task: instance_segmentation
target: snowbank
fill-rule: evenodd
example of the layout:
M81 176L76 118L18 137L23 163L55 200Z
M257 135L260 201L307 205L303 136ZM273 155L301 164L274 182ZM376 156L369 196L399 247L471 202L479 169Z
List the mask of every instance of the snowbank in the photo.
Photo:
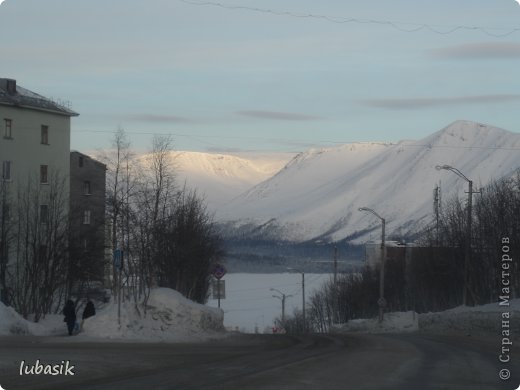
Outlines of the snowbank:
M223 311L196 303L187 299L175 290L164 288L159 288L152 290L146 309L146 316L143 307L127 301L121 304L121 311L120 326L118 322L118 310L117 303L111 303L101 310L94 316L84 321L82 336L101 338L176 342L205 340L222 335L224 330L223 323Z
M379 323L377 318L352 320L345 324L336 325L332 331L337 332L395 333L400 333L414 331L420 331L436 333L451 333L462 332L468 334L478 334L489 333L500 335L503 329L502 313L509 312L509 330L513 338L520 338L520 299L510 300L509 306L500 306L498 302L475 307L461 306L440 312L418 314L414 312L405 312L385 313L383 323Z
M206 340L224 335L223 318L223 310L202 305L187 299L176 291L164 287L152 290L146 309L146 316L142 306L127 301L121 304L121 325L118 324L118 310L117 303L110 303L98 311L96 315L84 321L83 331L73 339L86 341L101 338L177 342ZM19 335L54 336L67 336L66 326L61 315L48 315L37 324L26 320L13 309L0 303L0 336Z
M37 323L26 320L11 307L6 306L0 302L0 336L19 335L53 336L63 335L67 334L66 325L64 324L62 315L48 314Z
M498 302L475 307L461 306L441 312L419 314L419 329L423 331L438 333L457 332L463 332L469 334L491 333L500 335L502 331L502 313L509 312L509 329L512 336L516 337L520 337L520 299L510 300L509 306L500 306Z
M379 323L378 318L364 319L359 319L351 320L345 324L336 325L332 331L341 333L348 332L382 333L393 333L412 332L418 330L418 314L412 311L406 312L399 312L385 313L383 322Z
M13 308L5 306L4 304L0 302L0 335L4 336L9 335L30 334L29 326L30 322L26 320L16 312Z

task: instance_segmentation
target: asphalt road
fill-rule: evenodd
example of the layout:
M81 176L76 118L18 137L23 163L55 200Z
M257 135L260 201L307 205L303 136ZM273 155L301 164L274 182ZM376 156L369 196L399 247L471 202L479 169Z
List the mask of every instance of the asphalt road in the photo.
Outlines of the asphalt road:
M194 344L136 343L120 342L82 342L76 338L0 337L0 386L7 390L22 389L245 389L422 389L448 390L467 389L516 389L520 384L520 349L514 346L509 363L501 363L498 357L502 346L499 337L480 338L464 336L445 336L418 334L397 335L312 335L300 336L278 335L238 335L214 342ZM20 364L33 366L38 358L41 364L74 365L74 375L20 375ZM508 369L512 375L508 381L499 379L499 371Z

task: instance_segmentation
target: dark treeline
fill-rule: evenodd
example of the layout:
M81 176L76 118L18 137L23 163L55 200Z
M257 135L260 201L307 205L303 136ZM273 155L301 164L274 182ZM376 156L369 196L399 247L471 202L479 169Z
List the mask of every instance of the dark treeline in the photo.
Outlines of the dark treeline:
M467 240L467 212L465 199L452 198L443 204L438 217L432 225L418 233L417 247L409 248L409 256L387 257L385 264L385 287L386 311L404 311L413 310L417 312L442 311L463 304L465 251ZM467 305L477 305L517 298L520 291L520 276L518 258L520 243L520 173L513 177L493 182L480 190L480 194L473 194L474 206L472 214L470 262L467 271ZM336 282L331 281L308 299L306 321L308 330L324 332L334 323L346 322L351 319L375 317L378 313L379 283L379 267L365 267L361 272L339 275ZM302 313L298 312L283 324L290 331L303 331Z
M106 248L123 250L122 268L115 268L112 253L104 258L93 258L77 232L72 228L71 219L83 217L77 210L69 210L68 189L68 178L59 172L53 172L44 187L34 176L14 183L0 179L0 301L11 306L24 317L38 321L44 314L61 312L65 300L71 298L81 299L91 281L98 285L105 283L111 286L114 298L121 291L122 298L145 304L153 287L167 287L176 289L189 299L202 303L208 298L212 266L223 257L222 243L202 199L197 193L177 184L175 177L175 166L171 154L169 138L155 137L151 152L141 159L135 156L123 131L119 130L114 137L113 148L100 158L107 165L106 224L101 221L88 225L92 230L107 231L106 242L102 239L89 242L88 246L97 245Z
M107 164L107 210L111 227L112 247L122 250L124 254L124 263L121 272L113 267L113 289L116 294L121 283L126 298L130 298L137 302L147 303L151 287L165 287L174 288L188 298L203 304L208 298L212 267L223 255L222 245L211 218L205 207L202 198L184 186L179 186L175 178L175 163L171 155L171 140L167 137L154 137L152 150L143 158L137 159L132 152L124 132L119 130L114 139L114 149L103 159Z

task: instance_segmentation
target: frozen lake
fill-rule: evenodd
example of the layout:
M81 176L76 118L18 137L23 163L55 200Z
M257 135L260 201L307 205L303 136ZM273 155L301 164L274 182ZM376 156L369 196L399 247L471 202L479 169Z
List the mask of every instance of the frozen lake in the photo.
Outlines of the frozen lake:
M287 295L293 295L286 299L286 305L285 312L286 316L292 315L294 308L302 309L302 276L298 273L264 274L232 273L224 276L226 287L226 298L221 300L221 308L225 311L224 324L227 328L238 329L243 332L251 333L255 331L255 327L261 334L266 327L273 327L275 317L281 317L282 307L281 300L273 297L273 295L281 295L275 291L270 291L271 287ZM305 293L307 301L313 292L332 277L332 274L321 274L305 273ZM210 297L207 304L217 308L218 303Z

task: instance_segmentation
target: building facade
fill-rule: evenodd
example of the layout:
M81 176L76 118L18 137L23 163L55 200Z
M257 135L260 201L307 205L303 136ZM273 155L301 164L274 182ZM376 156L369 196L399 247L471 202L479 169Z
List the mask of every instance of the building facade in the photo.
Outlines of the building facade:
M0 78L0 161L1 167L0 192L0 298L5 301L7 288L6 281L7 270L18 259L32 257L37 260L54 256L53 250L42 238L54 229L57 223L67 223L69 204L70 150L70 132L71 118L79 115L66 107L51 100L17 85L16 80ZM16 232L13 226L15 219L18 223ZM29 248L29 238L31 241L32 248ZM20 235L21 227L25 230Z
M71 263L75 265L77 274L82 281L103 281L105 249L104 245L105 227L105 220L106 166L100 162L80 152L74 151L70 153L70 220L71 234L70 247Z
M16 184L25 183L30 177L34 177L42 184L47 184L52 174L58 173L67 179L69 175L70 125L71 118L79 114L50 100L17 85L16 80L0 78L0 159L2 163L2 179Z

